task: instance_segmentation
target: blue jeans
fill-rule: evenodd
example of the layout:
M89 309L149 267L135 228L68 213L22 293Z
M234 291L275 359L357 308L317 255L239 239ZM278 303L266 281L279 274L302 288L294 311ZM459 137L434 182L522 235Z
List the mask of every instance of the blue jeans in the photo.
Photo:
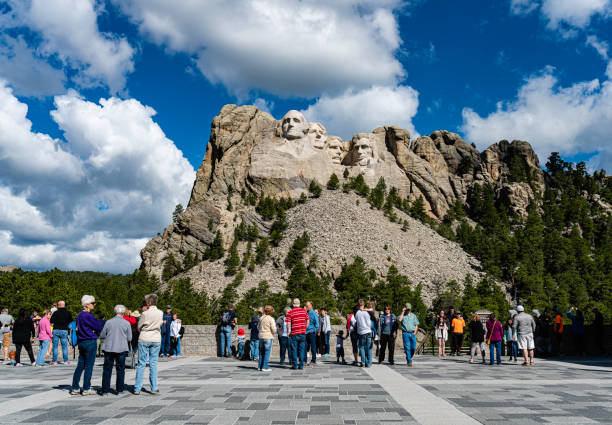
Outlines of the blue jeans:
M327 331L324 335L324 354L329 355L330 351L330 341L331 331Z
M311 361L312 363L316 363L317 344L316 345L317 336L316 332L311 332L306 334L306 352L305 361L307 361L307 357L308 351L311 351Z
M117 353L104 352L104 359L102 383L102 393L110 393L110 384L113 366L115 364L116 372L116 389L117 393L121 393L124 389L125 367L125 361L127 354L127 352Z
M289 339L290 338L281 336L279 337L280 355L280 360L281 364L285 362L285 355L289 348ZM290 353L289 356L290 358Z
M268 364L272 348L273 339L259 339L259 370L268 369Z
M258 359L259 347L259 341L260 340L256 339L255 340L251 339L250 342L250 359L253 360Z
M496 360L497 364L501 364L501 355L502 341L494 341L496 342L491 341L489 345L490 355L490 364L493 365L494 361L494 348L496 352Z
M416 334L407 332L402 332L402 336L404 349L406 357L407 363L410 364L412 363L412 358L416 349Z
M178 338L177 351L176 355L180 356L181 354L181 339L183 339L179 336Z
M241 360L244 355L244 350L245 342L240 342L239 344L238 342L237 353L237 358Z
M167 357L170 353L170 333L171 332L167 331L164 333L162 333L161 350L161 355L166 355Z
M51 340L40 340L39 343L40 343L39 348L36 359L36 364L40 366L44 366L45 364L45 356L47 352L50 341Z
M358 343L361 361L364 366L369 367L372 365L372 332L358 336Z
M97 340L93 339L89 340L85 340L78 343L79 355L77 366L74 372L72 384L72 388L75 392L79 390L79 382L84 371L83 385L82 389L85 391L89 390L91 385L91 378L96 357L97 345Z
M68 330L53 330L52 335L53 335L52 358L52 362L56 362L58 357L58 346L61 341L62 348L63 362L68 362L68 338L69 334Z
M221 356L228 355L232 355L231 346L232 328L230 324L225 326L221 326L220 331L220 348Z
M135 380L134 392L139 392L142 388L145 368L147 363L149 363L149 378L151 389L151 391L158 391L157 374L157 366L161 343L157 342L138 342L138 363Z
M518 352L518 342L516 341L508 341L508 353L509 357L513 357L516 361L517 358Z
M304 363L306 359L306 334L299 334L297 335L290 335L290 355L292 367L295 368L303 369Z

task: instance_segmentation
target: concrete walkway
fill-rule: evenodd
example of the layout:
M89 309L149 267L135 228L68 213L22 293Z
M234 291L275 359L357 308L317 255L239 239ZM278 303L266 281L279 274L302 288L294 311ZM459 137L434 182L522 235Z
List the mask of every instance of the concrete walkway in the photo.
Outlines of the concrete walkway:
M354 424L372 425L385 423L454 425L483 423L493 424L566 423L577 424L612 423L612 363L605 359L597 362L541 361L534 367L523 367L513 364L494 366L467 363L467 358L439 359L423 356L415 358L414 367L377 365L367 369L319 361L319 365L295 371L272 362L272 373L257 372L254 362L241 362L230 359L186 358L160 361L160 396L143 392L139 397L128 393L123 395L72 397L68 395L74 365L42 368L0 366L0 424L25 423L66 424L88 423L113 424ZM93 388L100 386L102 369L99 362L94 371ZM126 380L130 391L133 383L135 371L127 369Z

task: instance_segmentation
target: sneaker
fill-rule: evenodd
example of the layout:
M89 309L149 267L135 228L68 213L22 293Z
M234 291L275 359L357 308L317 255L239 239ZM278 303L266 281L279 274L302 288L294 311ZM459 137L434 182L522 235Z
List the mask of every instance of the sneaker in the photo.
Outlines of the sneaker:
M412 363L408 363L408 367L413 367L413 364Z
M20 363L16 363L15 366L17 367L21 367L24 365Z
M469 359L469 363L472 364L473 364L473 359Z
M81 395L80 390L76 390L72 389L69 391L69 395L74 396Z
M94 390L90 388L91 389L82 391L81 395L84 396L94 395L98 394L97 391Z
M150 393L156 395L160 394L160 391L158 390L153 390L151 391L150 392Z
M135 391L134 390L133 395L139 395L142 393L139 391Z
M72 363L69 361L65 361L67 362L63 362L63 365L69 365Z
M57 365L58 363L57 361L53 361L49 363L50 366Z
M43 366L44 365L39 365L35 363L34 366L36 368L42 368Z
M264 369L261 369L261 371L265 372L269 372L272 370L268 368Z

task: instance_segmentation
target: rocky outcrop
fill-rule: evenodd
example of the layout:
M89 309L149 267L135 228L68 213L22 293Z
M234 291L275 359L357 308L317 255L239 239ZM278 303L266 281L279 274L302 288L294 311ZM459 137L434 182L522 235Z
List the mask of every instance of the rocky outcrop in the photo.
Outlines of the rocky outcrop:
M11 265L8 265L4 266L0 266L0 272L11 273L18 269L18 267L16 266Z
M262 219L243 198L253 194L296 199L307 192L312 180L324 187L332 172L341 178L346 172L350 178L360 176L372 188L382 176L389 188L395 186L400 196L412 202L420 197L424 200L425 209L432 218L440 220L457 200L465 202L473 184L491 184L500 198L519 216L525 216L528 203L544 186L543 174L536 155L528 143L521 141L501 141L480 153L457 134L442 130L413 140L407 130L394 126L379 127L370 133L358 133L349 142L328 134L321 123L309 123L299 111L289 111L280 121L253 106L226 105L214 119L204 159L198 171L189 203L184 213L159 236L151 240L141 252L142 268L160 277L165 259L171 252L179 262L189 251L200 258L211 244L217 231L221 234L226 248L231 244L235 227L241 222L257 227L260 235L268 235L271 223ZM225 281L214 270L223 266L206 262L201 268L206 271L199 277L191 276L194 282L198 282ZM348 230L347 240L339 240L336 249L344 251L347 244L357 237L359 230ZM332 226L328 237L332 239L350 223L341 220ZM333 253L325 251L320 267L334 269ZM340 204L340 200L330 199L328 207L333 214ZM383 267L384 261L373 257L371 267ZM359 242L361 248L371 245L367 237ZM367 234L380 226L371 223ZM429 278L413 272L416 280ZM396 246L410 246L405 240ZM322 219L320 215L313 215L314 221Z

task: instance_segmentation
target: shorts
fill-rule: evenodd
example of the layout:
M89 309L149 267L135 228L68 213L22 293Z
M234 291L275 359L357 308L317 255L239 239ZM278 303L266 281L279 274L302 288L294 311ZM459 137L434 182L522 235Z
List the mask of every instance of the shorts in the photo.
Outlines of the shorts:
M519 335L518 338L518 348L522 350L527 349L527 350L531 350L535 348L533 333L528 335Z
M2 347L6 349L8 349L10 345L10 332L6 332L2 334Z

